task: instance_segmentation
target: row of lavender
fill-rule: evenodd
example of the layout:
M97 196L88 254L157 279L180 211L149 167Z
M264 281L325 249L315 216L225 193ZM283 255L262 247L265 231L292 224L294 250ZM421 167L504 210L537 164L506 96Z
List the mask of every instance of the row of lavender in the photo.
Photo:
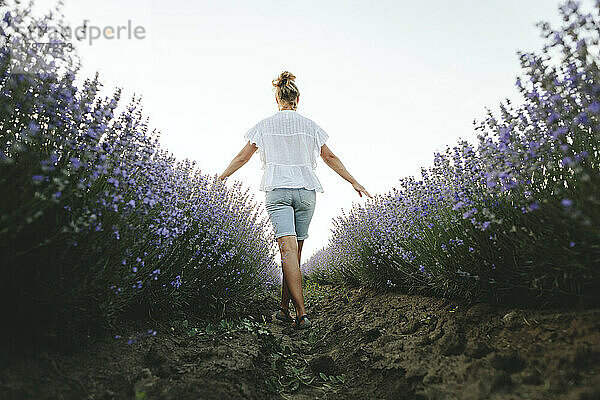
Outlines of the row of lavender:
M54 38L52 51L27 46L26 28L63 24L52 12L42 19L32 19L29 7L14 5L2 14L0 64L0 244L2 333L10 339L40 335L64 338L66 333L85 333L92 329L114 328L118 318L127 315L147 319L184 313L208 317L234 310L276 283L275 242L267 219L238 182L229 189L214 177L202 174L190 160L178 161L158 145L158 133L149 131L138 100L134 99L121 113L116 112L122 91L117 90L111 98L100 98L98 76L78 87L74 83L79 64L74 54Z
M435 154L433 166L422 170L420 179L410 178L401 179L399 187L335 218L329 245L312 256L302 267L309 278L317 281L365 285L381 289L392 288L446 296L514 302L522 304L536 300L553 303L578 300L597 303L600 298L600 84L598 33L600 29L600 2L596 4L592 13L584 12L578 3L570 1L559 7L565 25L555 30L544 22L539 25L546 43L539 53L519 53L524 75L516 83L523 96L523 104L516 106L508 102L501 104L500 116L494 116L490 111L485 121L476 125L479 132L476 147L464 141L440 154Z

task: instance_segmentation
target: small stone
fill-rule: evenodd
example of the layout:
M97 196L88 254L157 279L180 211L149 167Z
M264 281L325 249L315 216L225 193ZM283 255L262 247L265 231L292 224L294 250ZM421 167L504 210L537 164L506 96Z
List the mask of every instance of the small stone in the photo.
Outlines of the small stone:
M519 314L515 311L511 311L503 316L502 320L505 326L508 328L512 329L517 327L520 325L519 318Z

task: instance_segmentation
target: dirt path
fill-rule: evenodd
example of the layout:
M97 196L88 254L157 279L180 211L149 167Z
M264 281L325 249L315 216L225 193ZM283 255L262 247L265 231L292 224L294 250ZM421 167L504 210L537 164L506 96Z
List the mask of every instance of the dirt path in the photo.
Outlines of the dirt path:
M401 295L379 295L359 290L347 292L347 301L343 292L323 291L311 309L317 324L327 322L320 339L312 348L313 352L329 359L331 367L348 373L347 385L337 398L406 399L600 399L600 309L577 312L497 309L485 304L467 306L443 299Z
M117 340L112 337L94 341L70 354L51 352L25 357L3 354L0 369L0 399L277 399L595 399L600 398L600 309L569 312L501 309L482 304L468 306L443 299L395 294L377 295L368 291L310 287L307 291L306 304L315 327L306 331L294 331L270 318L278 305L273 297L248 306L246 323L210 325L174 322L159 327L157 334L127 346L126 338ZM139 324L130 326L131 332L145 332L150 325Z

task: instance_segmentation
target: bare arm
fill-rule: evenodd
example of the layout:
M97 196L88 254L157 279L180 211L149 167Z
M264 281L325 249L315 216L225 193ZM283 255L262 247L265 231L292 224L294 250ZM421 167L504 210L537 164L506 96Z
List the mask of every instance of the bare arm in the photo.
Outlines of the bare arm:
M248 141L243 149L235 156L226 169L218 178L222 180L233 174L236 171L249 161L252 156L257 149L256 145Z
M321 148L321 157L326 164L345 180L352 184L353 188L357 191L360 197L362 197L362 193L365 193L368 197L373 198L366 190L363 186L359 184L356 180L347 170L340 159L324 144Z

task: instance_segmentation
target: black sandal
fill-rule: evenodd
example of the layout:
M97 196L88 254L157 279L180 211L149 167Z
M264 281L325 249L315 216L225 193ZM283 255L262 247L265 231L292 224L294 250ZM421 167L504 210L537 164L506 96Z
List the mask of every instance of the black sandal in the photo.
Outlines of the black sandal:
M310 327L311 327L312 323L311 322L308 318L306 314L305 314L300 317L296 317L295 320L294 328L297 329L306 329ZM304 320L304 324L301 324L302 320Z
M275 316L275 318L286 323L291 322L294 320L289 314L289 310L284 310L284 309L280 307Z

